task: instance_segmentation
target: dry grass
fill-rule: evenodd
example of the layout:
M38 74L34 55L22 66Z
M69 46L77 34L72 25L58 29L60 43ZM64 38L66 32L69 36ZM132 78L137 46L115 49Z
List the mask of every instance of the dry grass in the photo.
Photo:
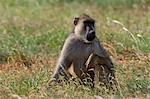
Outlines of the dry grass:
M107 98L113 95L111 91L108 91L105 87L101 87L101 89L97 90L98 89L93 90L88 87L83 86L79 85L77 88L74 84L65 84L62 86L58 86L50 88L52 89L47 89L48 87L48 83L51 75L54 69L55 64L57 59L53 57L54 58L45 58L36 56L31 59L31 65L32 66L28 67L22 62L14 62L3 64L0 65L1 71L0 69L1 81L1 87L2 89L0 91L2 95L1 97L4 98L17 97L21 97L25 98L29 97L34 99L35 98L47 98L51 97L56 98L79 98L83 97L86 98L90 98L88 97L95 98L93 97L99 95L106 98ZM118 82L118 87L119 91L116 91L115 94L118 95L123 98L124 97L137 97L141 99L144 99L144 97L147 97L149 90L145 87L149 87L149 84L144 82L143 80L148 80L150 76L149 70L150 68L145 68L150 66L149 59L150 59L150 55L145 55L143 54L137 55L133 52L127 51L127 50L122 54L117 54L117 57L113 58L115 62L116 66L116 78ZM141 80L141 83L136 82ZM138 88L138 85L142 87ZM137 88L136 86L137 83Z

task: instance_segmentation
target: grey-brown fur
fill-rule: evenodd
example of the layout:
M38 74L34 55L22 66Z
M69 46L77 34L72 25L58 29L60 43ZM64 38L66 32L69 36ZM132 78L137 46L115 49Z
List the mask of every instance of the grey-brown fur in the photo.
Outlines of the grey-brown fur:
M54 81L59 82L60 78L60 76L64 76L67 79L70 74L69 70L72 66L75 75L82 80L87 77L86 73L88 72L88 69L94 68L91 66L90 65L94 63L91 62L92 59L88 59L91 54L96 55L99 57L106 59L105 61L107 65L107 66L110 70L114 68L114 67L105 49L101 46L100 42L96 36L95 31L95 26L92 24L95 23L94 19L85 14L84 14L79 17L80 18L75 18L74 23L75 26L73 31L75 31L69 35L66 40L62 49L57 65L53 75L52 78ZM90 22L94 22L90 24L86 23L84 22L88 20ZM87 59L89 62L90 66L87 66ZM86 27L85 24L88 24ZM92 36L91 38L89 37ZM87 40L88 39L90 40Z

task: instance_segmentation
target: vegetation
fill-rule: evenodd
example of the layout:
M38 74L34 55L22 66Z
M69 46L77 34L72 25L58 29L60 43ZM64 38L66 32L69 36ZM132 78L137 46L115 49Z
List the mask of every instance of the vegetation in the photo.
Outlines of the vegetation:
M0 72L0 98L2 99L18 97L35 99L36 98L82 98L89 98L94 99L97 95L107 99L115 95L119 96L121 98L130 98L132 97L144 99L150 97L150 28L150 0L82 0L15 0L1 0L0 3ZM112 92L102 86L100 89L91 89L87 86L80 85L77 87L72 83L61 86L55 86L48 90L48 84L49 80L54 68L60 51L64 41L68 34L68 33L72 31L73 24L72 23L74 17L78 16L83 13L86 13L96 19L97 34L99 39L101 40L105 48L111 53L114 63L116 67L116 78L118 82L118 91Z

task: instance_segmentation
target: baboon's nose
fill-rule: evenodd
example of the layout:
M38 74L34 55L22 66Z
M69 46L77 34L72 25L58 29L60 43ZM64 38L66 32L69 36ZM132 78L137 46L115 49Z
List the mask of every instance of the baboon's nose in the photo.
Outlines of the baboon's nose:
M95 31L93 31L89 33L92 35L95 35Z

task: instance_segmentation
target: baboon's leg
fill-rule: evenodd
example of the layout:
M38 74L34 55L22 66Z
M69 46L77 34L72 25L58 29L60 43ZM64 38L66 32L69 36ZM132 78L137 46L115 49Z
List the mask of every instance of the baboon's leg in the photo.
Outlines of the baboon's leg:
M74 64L74 71L77 76L82 80L82 79L86 78L87 74L86 76L87 69L86 71L86 66L85 65L81 66L80 64L82 64L82 61L78 62L74 62L77 64Z
M87 62L87 69L90 70L92 68L94 68L94 80L93 81L95 86L97 86L101 83L106 84L104 85L108 85L110 80L110 76L114 77L112 76L114 76L114 72L110 69L107 63L109 60L111 63L111 59L110 61L108 57L108 60L107 57L99 57L98 55L92 54L89 58L89 60ZM93 74L89 74L91 75L92 78L93 76Z

